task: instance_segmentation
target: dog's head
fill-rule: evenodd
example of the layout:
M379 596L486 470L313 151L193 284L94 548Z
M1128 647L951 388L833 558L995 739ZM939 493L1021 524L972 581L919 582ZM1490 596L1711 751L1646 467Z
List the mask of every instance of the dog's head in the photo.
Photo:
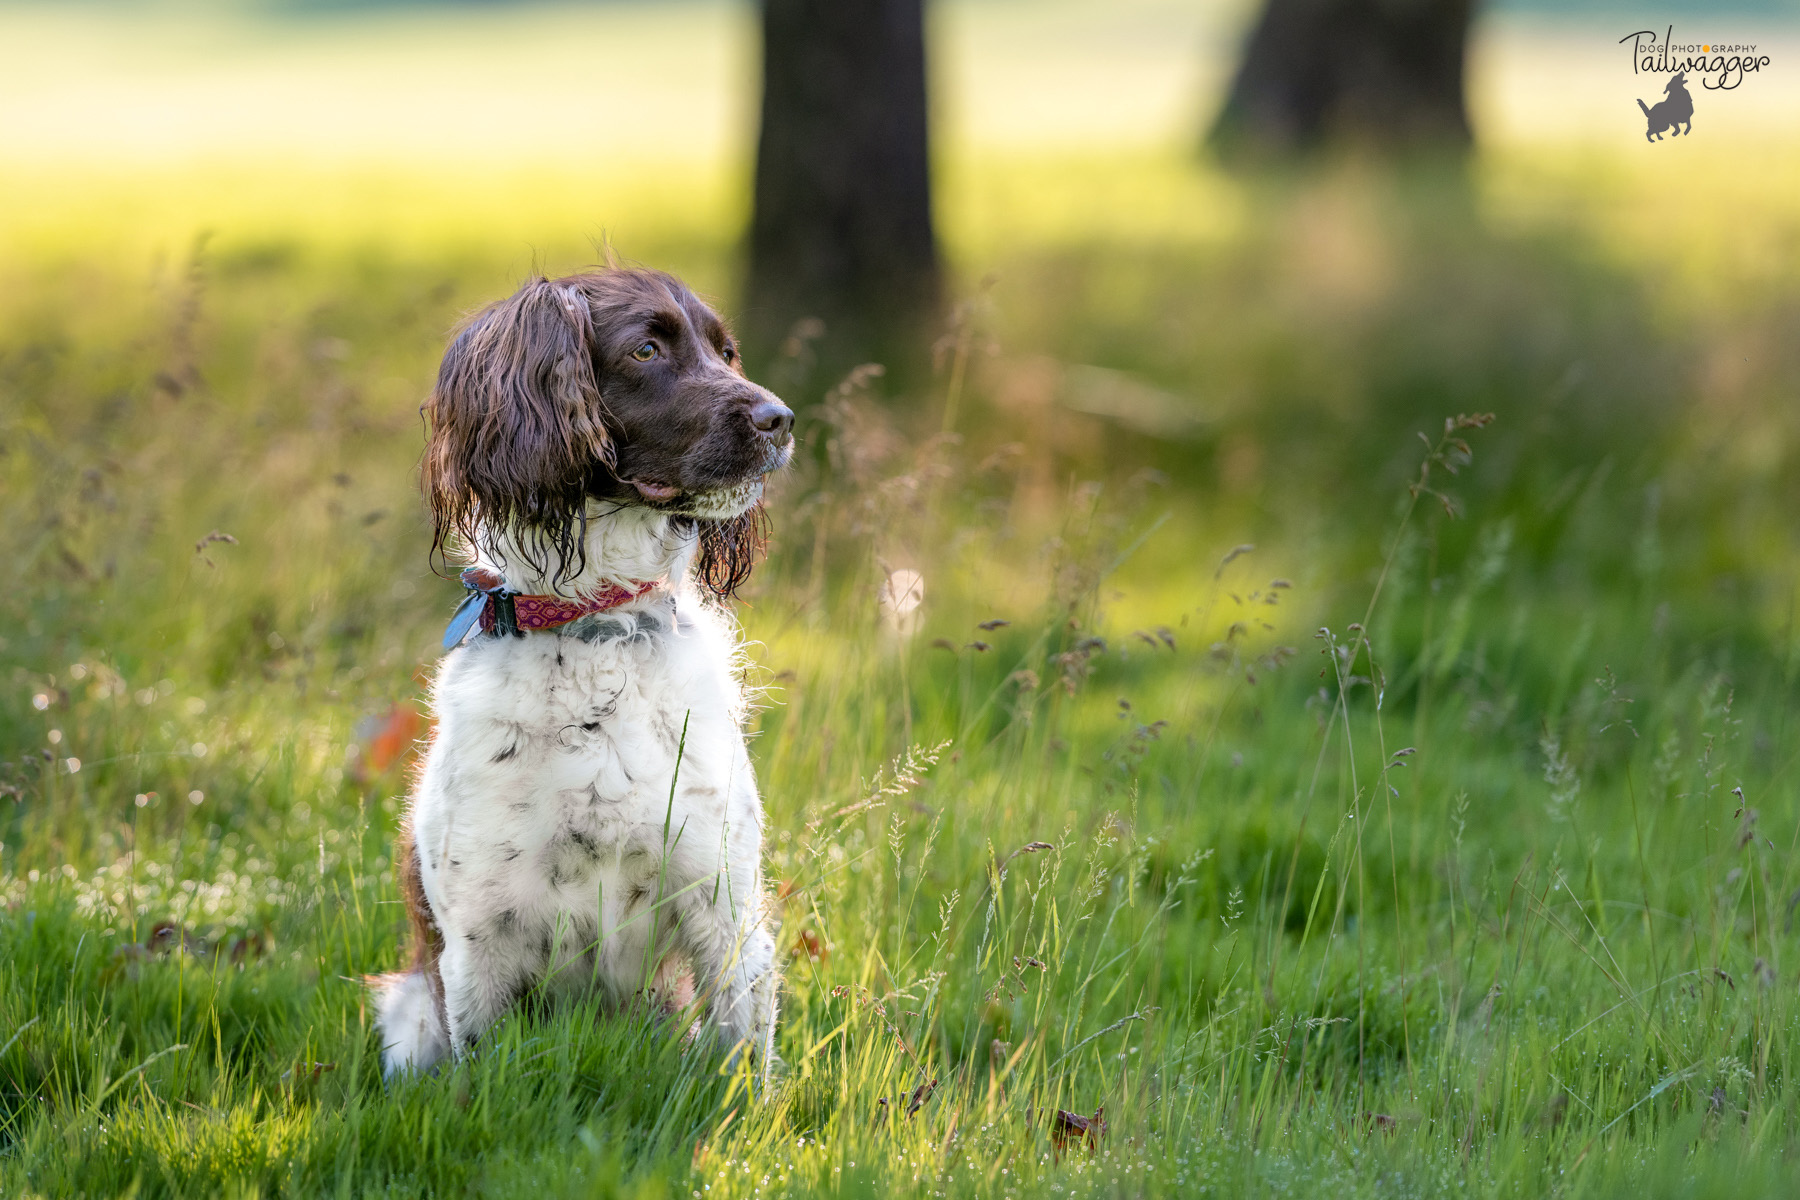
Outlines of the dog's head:
M542 571L554 556L559 580L581 570L585 529L596 504L647 506L699 525L701 579L722 595L740 585L761 546L761 482L791 457L793 414L776 396L746 378L733 337L718 316L678 280L662 272L620 268L533 282L475 315L453 339L426 407L430 427L422 478L435 523L434 549L442 551L454 535L474 543L481 534L505 536Z
M1685 72L1677 72L1665 86L1665 93L1672 95L1677 92L1685 92Z

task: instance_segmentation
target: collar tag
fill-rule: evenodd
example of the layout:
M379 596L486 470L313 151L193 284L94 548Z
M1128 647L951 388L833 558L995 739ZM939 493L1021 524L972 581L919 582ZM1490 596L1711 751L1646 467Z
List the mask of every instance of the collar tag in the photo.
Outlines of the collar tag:
M503 579L496 572L480 566L471 566L461 572L460 580L469 593L455 611L444 635L443 648L449 650L461 644L477 624L487 624L483 619L492 601L497 616L503 612L509 619L512 612L511 593L506 590ZM518 632L516 626L509 620L510 632Z
M455 611L443 637L443 648L447 650L455 648L463 642L479 620L488 597L484 592L471 590Z

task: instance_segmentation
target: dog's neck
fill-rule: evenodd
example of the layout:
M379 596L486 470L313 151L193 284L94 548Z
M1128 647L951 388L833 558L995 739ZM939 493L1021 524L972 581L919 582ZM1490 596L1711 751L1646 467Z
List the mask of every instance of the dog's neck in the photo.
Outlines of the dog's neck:
M596 595L611 586L632 587L649 581L666 580L669 589L680 587L698 550L698 537L692 523L646 507L591 503L584 538L585 560L578 571L566 570L564 560L549 546L534 556L510 537L481 529L474 555L476 564L500 573L510 591L531 595L559 595L570 598ZM638 603L652 602L662 589L657 589Z

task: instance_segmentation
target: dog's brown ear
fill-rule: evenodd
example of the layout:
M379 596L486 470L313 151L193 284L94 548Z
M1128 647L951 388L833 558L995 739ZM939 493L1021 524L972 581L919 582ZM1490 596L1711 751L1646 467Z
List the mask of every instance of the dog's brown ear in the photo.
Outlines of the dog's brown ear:
M577 286L540 279L475 315L457 334L445 356L426 408L430 429L421 478L434 521L434 553L443 554L454 536L473 542L479 525L491 534L504 534L521 549L534 569L545 570L550 552L558 555L563 576L577 571L588 480L598 463L610 463L612 450L602 418L603 406L591 354L592 318L586 293Z

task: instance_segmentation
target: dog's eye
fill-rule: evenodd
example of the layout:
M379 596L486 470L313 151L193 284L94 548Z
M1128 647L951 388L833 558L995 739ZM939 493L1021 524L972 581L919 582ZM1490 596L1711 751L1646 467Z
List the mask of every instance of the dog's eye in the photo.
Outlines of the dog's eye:
M634 359L641 362L647 362L657 357L658 349L655 343L651 341L646 341L634 349L630 354Z
M727 344L722 351L722 357L728 365L736 360L737 354L734 346Z

